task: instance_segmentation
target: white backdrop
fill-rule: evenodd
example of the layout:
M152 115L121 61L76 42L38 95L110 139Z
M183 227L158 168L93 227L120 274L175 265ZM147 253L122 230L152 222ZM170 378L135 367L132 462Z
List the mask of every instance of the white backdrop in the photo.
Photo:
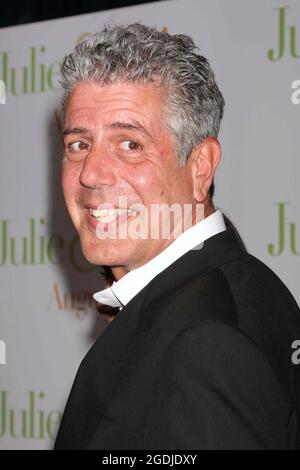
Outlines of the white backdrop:
M138 21L161 28L167 27L170 33L185 33L191 35L213 67L226 101L225 115L220 136L223 150L222 162L217 172L215 202L237 226L250 252L265 262L282 278L299 303L300 299L299 276L300 230L298 177L300 173L299 134L300 105L292 103L300 101L300 91L292 88L292 82L300 79L300 2L296 0L283 1L277 0L173 0L2 29L0 33L0 78L7 84L6 104L0 104L0 156L1 160L0 189L1 210L0 215L0 338L6 346L6 365L0 365L0 449L44 449L52 447L59 420L79 363L86 352L107 324L105 318L97 313L90 294L102 288L103 280L98 270L87 265L80 253L78 241L65 209L60 187L61 150L55 114L59 108L58 70L60 61L84 35L96 31L109 21L122 22Z

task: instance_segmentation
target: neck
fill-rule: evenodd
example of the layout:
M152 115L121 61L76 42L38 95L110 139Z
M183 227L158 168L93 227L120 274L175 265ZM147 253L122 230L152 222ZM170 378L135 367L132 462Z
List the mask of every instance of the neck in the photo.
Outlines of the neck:
M129 271L129 270L122 266L115 266L117 267L112 267L111 270L116 281L117 281L127 274Z

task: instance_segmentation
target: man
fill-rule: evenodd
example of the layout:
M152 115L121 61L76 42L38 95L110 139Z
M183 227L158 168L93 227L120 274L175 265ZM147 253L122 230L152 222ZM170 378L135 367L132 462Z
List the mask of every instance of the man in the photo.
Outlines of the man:
M271 270L243 249L235 232L212 203L214 175L222 153L217 138L223 113L224 101L207 60L198 54L192 40L185 35L172 35L138 24L106 28L75 48L74 52L65 58L62 66L64 155L62 181L65 198L70 215L79 234L84 255L92 263L111 268L115 280L113 285L94 295L97 301L121 309L83 359L74 382L55 444L55 449L284 449L299 447L299 371L291 361L293 341L300 338L300 314L298 306L289 291ZM153 209L158 207L171 209L157 215Z

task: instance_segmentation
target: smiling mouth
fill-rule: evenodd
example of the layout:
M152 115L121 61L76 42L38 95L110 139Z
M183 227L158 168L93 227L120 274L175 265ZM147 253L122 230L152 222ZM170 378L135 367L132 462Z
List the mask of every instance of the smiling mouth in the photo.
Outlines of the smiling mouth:
M107 223L109 223L113 221L118 217L123 215L128 216L134 216L138 213L137 212L131 209L111 208L98 209L94 209L90 208L89 211L90 215L94 217L98 222Z

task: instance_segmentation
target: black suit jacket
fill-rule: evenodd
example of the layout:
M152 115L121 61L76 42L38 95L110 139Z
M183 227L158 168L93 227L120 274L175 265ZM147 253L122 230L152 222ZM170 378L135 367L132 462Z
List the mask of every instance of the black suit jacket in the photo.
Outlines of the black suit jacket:
M156 277L122 309L115 319L108 325L81 363L69 397L55 444L55 449L278 449L300 448L299 417L300 389L300 367L292 364L292 342L300 337L300 311L288 289L268 267L242 249L234 232L229 227L226 231L213 236L205 242L202 249L188 252Z

